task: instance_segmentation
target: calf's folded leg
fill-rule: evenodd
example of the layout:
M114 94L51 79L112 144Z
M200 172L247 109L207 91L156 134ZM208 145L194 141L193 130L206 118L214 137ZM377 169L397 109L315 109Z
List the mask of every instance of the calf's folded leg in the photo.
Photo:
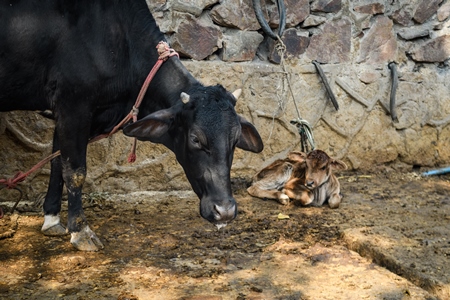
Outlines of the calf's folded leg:
M275 189L266 190L261 188L256 185L251 185L247 190L248 193L253 196L256 197L263 199L274 199L278 200L281 204L286 205L289 203L289 198L287 195L280 191Z

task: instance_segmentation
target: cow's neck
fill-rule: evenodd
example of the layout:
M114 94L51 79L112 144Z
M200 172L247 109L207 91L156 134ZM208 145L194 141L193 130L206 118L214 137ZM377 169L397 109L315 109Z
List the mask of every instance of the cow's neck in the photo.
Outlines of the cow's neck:
M141 105L139 118L158 110L170 107L180 101L180 96L181 92L187 92L195 85L200 84L187 70L177 57L172 57L163 63L150 84ZM130 45L132 53L132 59L131 63L133 70L135 81L140 88L148 74L155 64L158 58L156 47L158 43L164 39L164 35L161 33L149 11L133 5L129 8L136 10L136 21L131 23L133 35L131 38ZM141 2L146 6L145 1ZM132 45L140 45L135 47ZM136 100L132 99L133 103Z

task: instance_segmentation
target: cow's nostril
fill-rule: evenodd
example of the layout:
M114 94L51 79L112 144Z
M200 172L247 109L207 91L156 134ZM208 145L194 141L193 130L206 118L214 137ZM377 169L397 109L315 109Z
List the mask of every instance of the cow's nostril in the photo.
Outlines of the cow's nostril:
M233 203L232 205L226 206L224 206L214 205L215 212L214 215L214 219L217 221L229 221L233 220L235 216L235 211L236 207Z

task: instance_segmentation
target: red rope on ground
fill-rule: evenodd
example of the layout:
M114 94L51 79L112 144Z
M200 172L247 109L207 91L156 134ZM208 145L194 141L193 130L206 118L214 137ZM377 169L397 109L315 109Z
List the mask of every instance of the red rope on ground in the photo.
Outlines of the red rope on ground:
M121 127L132 119L135 123L137 120L137 116L139 111L139 107L144 97L150 83L161 66L169 57L175 56L179 57L178 53L174 50L170 48L166 42L160 41L156 48L159 56L157 61L144 82L143 86L142 86L135 103L132 109L122 121L117 125L113 129L109 134L103 134L95 137L88 141L92 143L115 134ZM25 180L27 176L34 172L50 161L54 158L60 155L60 151L53 153L41 161L25 173L19 172L11 178L4 179L0 179L0 184L2 184L9 189L14 189L17 185L19 183ZM131 151L127 161L131 163L136 160L136 153L135 155L137 141L135 137Z

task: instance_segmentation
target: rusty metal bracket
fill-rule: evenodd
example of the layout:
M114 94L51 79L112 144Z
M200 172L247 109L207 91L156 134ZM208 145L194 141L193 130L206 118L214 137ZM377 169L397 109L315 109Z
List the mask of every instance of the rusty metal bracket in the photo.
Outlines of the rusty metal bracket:
M318 62L314 60L312 62L314 65L321 78L329 97L332 103L336 110L336 111L339 110L339 105L333 93L326 77L323 71Z
M398 120L396 112L396 92L398 85L398 77L396 64L395 62L391 62L387 65L391 71L391 81L390 102L390 112L392 121L397 122L398 122Z

